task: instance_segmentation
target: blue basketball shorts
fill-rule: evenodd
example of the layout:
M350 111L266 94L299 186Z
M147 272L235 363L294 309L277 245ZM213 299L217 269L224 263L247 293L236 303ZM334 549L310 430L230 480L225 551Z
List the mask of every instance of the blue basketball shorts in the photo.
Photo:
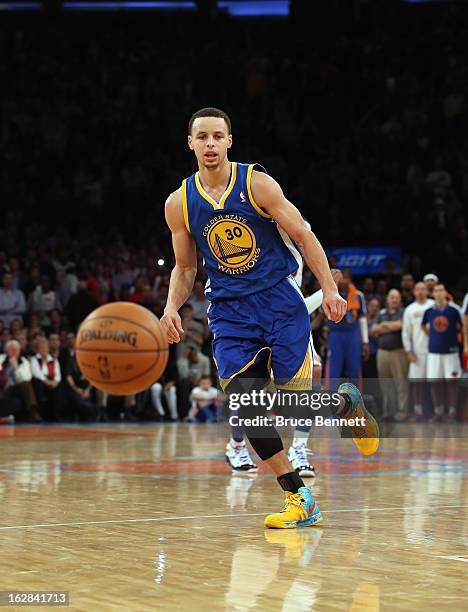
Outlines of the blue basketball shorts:
M312 389L313 349L309 315L301 292L292 277L287 277L271 288L245 297L228 300L212 301L208 311L208 322L213 335L213 354L217 366L222 388L225 389L231 380L251 367L268 354L268 366L273 375L276 386L289 389L306 390Z

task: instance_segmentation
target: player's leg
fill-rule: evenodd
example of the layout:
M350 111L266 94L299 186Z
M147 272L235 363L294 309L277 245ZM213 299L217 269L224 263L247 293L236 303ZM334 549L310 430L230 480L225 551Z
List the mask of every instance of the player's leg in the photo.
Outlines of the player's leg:
M431 394L434 410L434 414L432 418L432 422L441 422L444 418L444 374L442 362L440 354L429 353L427 359L427 377L431 384Z
M241 427L237 425L231 425L231 435L226 445L225 454L226 461L230 466L233 473L241 474L256 474L258 469L251 457L246 444L244 433Z
M456 411L458 391L458 379L461 375L461 365L458 353L443 355L444 377L446 382L448 413L448 421L452 423L456 422Z
M311 526L321 521L321 515L311 493L289 461L285 452L281 438L273 424L265 418L266 414L266 407L253 399L253 391L260 392L270 378L269 369L269 352L263 351L258 353L254 362L230 380L225 388L231 403L234 397L251 395L251 401L241 404L237 411L238 420L242 425L245 434L254 450L263 462L269 467L276 477L279 484L285 493L285 507L282 513L268 516L265 520L266 527L287 528L294 528L300 526ZM257 424L253 425L256 421L256 417L260 417Z
M312 454L307 445L311 429L311 427L306 425L298 425L295 429L293 439L290 447L288 451L288 458L293 466L299 473L300 477L316 477L316 472L314 466L310 464L308 456ZM313 390L317 392L321 390L322 380L322 368L320 356L316 352L312 343L313 357Z

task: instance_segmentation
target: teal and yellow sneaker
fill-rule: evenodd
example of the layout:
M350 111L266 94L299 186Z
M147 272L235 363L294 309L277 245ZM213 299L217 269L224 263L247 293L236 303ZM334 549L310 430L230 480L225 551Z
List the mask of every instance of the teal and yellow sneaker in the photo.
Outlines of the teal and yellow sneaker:
M377 423L373 416L365 407L362 396L358 388L353 383L342 383L338 389L338 393L343 396L347 395L350 399L352 405L351 409L341 412L338 416L342 418L350 419L360 417L364 417L364 426L349 426L354 442L361 454L366 455L372 455L378 450L379 444L379 428Z
M269 528L290 529L300 527L307 527L315 525L322 521L322 517L315 500L309 488L305 487L301 487L296 495L287 491L285 493L285 503L283 511L279 513L268 515L265 519L264 525Z

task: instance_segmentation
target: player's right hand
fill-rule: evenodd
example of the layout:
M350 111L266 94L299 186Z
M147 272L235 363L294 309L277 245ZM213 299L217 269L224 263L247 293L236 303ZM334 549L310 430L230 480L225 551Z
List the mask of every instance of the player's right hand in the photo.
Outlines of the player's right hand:
M328 319L336 323L338 323L342 320L346 313L347 307L347 302L339 294L337 290L335 291L325 292L323 297L322 306L324 312Z
M176 343L180 342L181 336L185 333L182 327L181 318L176 310L166 310L163 316L160 321L163 328L166 332L167 338L169 344Z

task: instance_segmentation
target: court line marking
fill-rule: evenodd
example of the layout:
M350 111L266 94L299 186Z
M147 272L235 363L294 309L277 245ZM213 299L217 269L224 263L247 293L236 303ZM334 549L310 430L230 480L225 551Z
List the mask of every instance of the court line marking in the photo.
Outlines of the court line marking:
M144 522L158 522L180 520L211 519L253 516L265 516L265 512L260 513L255 513L211 515L199 515L166 517L145 518L127 519L119 519L95 521L82 521L63 523L40 524L20 525L0 526L0 530L38 528L91 525L110 524L120 524ZM323 514L334 513L359 512L400 511L420 509L428 509L430 506L412 506L396 507L374 508L352 508L329 510L322 511ZM451 509L468 508L468 505L442 505L438 506L431 506L431 509Z

